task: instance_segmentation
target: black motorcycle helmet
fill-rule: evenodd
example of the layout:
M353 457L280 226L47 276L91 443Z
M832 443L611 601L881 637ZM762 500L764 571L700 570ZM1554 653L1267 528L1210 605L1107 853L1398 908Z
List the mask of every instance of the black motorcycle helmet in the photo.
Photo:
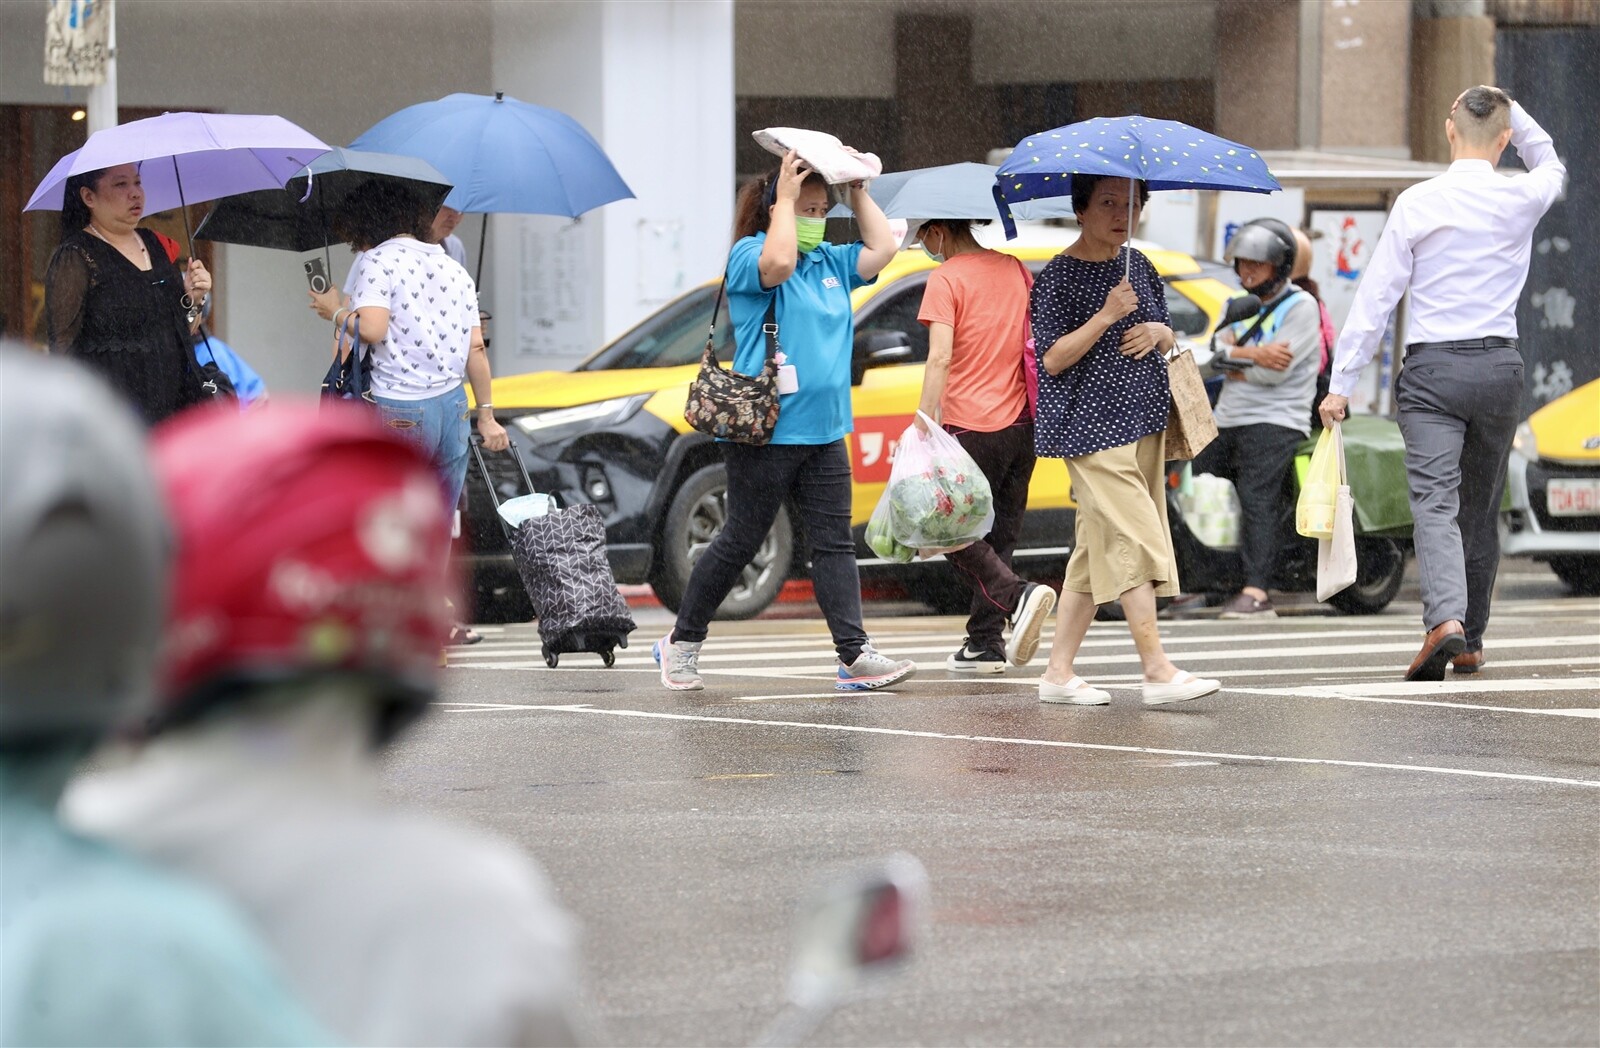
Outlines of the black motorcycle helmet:
M1274 266L1274 276L1265 285L1247 289L1266 301L1277 295L1288 280L1296 259L1297 245L1292 230L1286 223L1274 218L1258 218L1248 222L1239 228L1225 249L1225 260L1237 270L1237 261L1244 260L1268 263Z

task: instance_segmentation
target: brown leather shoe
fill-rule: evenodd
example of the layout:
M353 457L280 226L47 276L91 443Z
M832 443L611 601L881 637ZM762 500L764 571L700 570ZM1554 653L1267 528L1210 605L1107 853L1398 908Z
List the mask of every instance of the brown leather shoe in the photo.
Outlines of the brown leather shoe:
M1429 631L1419 652L1407 671L1404 679L1408 681L1443 681L1446 667L1453 658L1465 651L1465 638L1463 624L1457 620L1448 620Z
M1457 674L1474 674L1479 672L1485 664L1484 652L1480 649L1476 651L1464 650L1451 659L1452 671Z

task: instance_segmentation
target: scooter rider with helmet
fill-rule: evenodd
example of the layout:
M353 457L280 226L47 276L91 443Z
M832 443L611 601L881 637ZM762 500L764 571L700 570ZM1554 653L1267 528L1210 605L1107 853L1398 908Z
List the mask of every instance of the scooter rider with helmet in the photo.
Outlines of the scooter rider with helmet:
M149 740L131 760L79 780L64 805L73 822L211 884L237 900L281 959L287 978L339 1039L358 1045L564 1045L581 1041L575 931L537 866L513 844L492 834L391 804L381 796L380 761L384 748L424 713L438 685L437 654L448 630L450 517L434 471L424 455L358 408L290 402L259 414L198 410L166 426L153 441L157 473L176 518L178 564L164 662L164 695Z
M266 951L237 910L211 891L150 866L124 851L69 831L56 817L57 801L75 766L111 728L148 710L166 590L170 537L146 455L142 427L119 398L76 363L41 356L18 344L0 344L0 871L0 1045L239 1045L328 1044L332 1037L292 998Z
M1221 618L1275 618L1275 611L1267 591L1294 506L1290 471L1296 448L1310 433L1310 407L1315 394L1321 347L1320 311L1316 300L1289 280L1298 247L1291 227L1275 218L1258 218L1239 227L1224 254L1246 290L1261 298L1261 310L1255 318L1239 322L1218 333L1219 356L1213 363L1227 378L1214 409L1219 435L1192 463L1192 471L1223 477L1234 482L1242 512L1240 550L1246 576L1244 588L1224 605Z

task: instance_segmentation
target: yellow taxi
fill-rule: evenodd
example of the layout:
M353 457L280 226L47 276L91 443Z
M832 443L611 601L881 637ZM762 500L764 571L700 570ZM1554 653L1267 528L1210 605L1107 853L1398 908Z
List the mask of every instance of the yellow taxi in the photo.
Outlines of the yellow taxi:
M496 416L508 428L538 491L597 505L606 519L609 558L619 583L649 583L666 606L676 609L695 559L722 527L727 488L720 453L712 440L690 429L682 417L686 396L704 348L716 287L714 281L684 294L567 372L539 372L496 378L492 392ZM919 249L898 253L874 284L853 292L856 327L852 381L855 431L848 441L854 473L853 521L860 534L886 484L895 445L915 414L928 350L927 330L916 320L932 261ZM483 620L526 618L530 612L488 498L470 484L462 555L470 568ZM1178 252L1143 248L1163 279L1173 328L1181 338L1204 340L1219 321L1225 301L1239 292L1231 270ZM1015 555L1020 571L1058 572L1070 550L1073 506L1062 461L1043 458L1035 471L1023 534ZM792 520L784 512L718 615L725 618L752 617L772 602L785 581L806 571ZM941 610L964 610L969 597L942 560L901 565L879 561L861 542L862 575L900 575L918 596ZM521 493L523 479L507 456L487 456L491 482L505 496ZM1060 250L1059 245L1005 247L1037 272ZM732 358L731 330L725 304L716 324L715 352L723 362Z
M1501 529L1502 551L1509 555L1524 555L1547 561L1555 572L1574 592L1586 595L1600 594L1600 380L1594 380L1555 399L1534 412L1517 431L1507 471L1507 491Z

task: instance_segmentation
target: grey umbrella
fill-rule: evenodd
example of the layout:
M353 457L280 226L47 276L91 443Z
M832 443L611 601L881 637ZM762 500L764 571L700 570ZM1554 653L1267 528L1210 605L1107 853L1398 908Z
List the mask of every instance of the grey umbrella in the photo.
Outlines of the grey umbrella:
M982 220L1000 219L993 193L997 167L973 162L961 163L889 173L872 180L868 191L888 217L914 221L941 218ZM1013 204L1013 215L1020 220L1073 217L1070 197L1058 197ZM829 212L829 218L850 217L854 213L842 202Z

